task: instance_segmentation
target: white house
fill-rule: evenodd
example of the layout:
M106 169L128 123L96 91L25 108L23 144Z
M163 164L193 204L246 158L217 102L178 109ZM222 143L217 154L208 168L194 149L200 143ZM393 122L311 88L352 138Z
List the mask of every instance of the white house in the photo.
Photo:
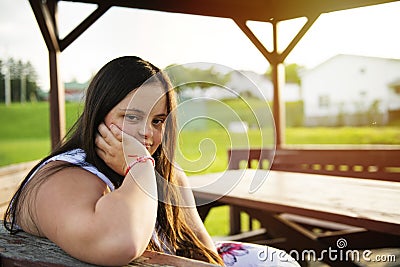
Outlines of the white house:
M87 89L89 82L84 83L80 83L76 81L72 81L70 82L65 82L64 84L65 96L65 100L71 102L79 102L84 100L85 89L86 90Z
M305 72L301 75L301 80L302 94L304 102L304 108L305 124L309 126L318 125L357 125L386 124L388 121L388 115L391 111L400 110L400 92L393 87L393 84L400 79L400 59L392 59L341 54L331 58L323 63L312 69Z

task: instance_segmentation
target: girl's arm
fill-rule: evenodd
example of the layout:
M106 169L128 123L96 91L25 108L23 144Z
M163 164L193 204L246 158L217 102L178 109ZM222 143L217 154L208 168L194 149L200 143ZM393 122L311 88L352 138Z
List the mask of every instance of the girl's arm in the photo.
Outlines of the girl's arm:
M108 193L106 185L95 175L79 167L68 167L51 175L38 187L36 196L29 203L35 205L30 209L34 211L33 217L39 232L54 242L71 255L83 261L101 265L124 265L142 254L149 242L155 226L157 210L157 193L154 169L151 161L147 161L136 164L126 176L121 186L113 192ZM122 152L122 142L116 138L120 132L116 127L111 131L102 124L99 128L100 135L96 140L96 144L99 148L98 154L106 163L110 163L120 173L127 169ZM125 154L148 155L147 149L134 138L129 136L124 136ZM43 175L50 164L60 164L56 162L47 164L36 176Z

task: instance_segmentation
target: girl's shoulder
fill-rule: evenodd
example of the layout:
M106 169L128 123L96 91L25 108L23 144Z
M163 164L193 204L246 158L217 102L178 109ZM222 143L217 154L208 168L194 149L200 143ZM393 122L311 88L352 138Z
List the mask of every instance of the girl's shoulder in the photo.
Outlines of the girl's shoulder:
M45 165L52 166L61 165L57 162L66 162L81 168L93 174L102 180L109 188L112 192L115 188L115 187L109 178L101 172L98 168L91 164L86 161L86 156L87 158L86 152L82 149L79 148L71 150L53 156L49 158L40 164L34 173L32 173L31 177L34 177L36 173L42 169Z
M46 160L43 164L45 164L52 161L58 161L56 160L65 161L73 164L80 165L85 164L86 162L86 154L84 150L79 148L71 150L70 150L54 156Z

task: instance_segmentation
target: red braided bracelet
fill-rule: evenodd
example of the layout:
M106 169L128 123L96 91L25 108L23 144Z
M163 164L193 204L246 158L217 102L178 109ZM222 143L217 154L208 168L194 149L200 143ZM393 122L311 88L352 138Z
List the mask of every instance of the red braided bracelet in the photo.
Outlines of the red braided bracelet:
M155 167L155 162L154 158L153 158L150 156L139 156L141 157L137 157L128 167L125 173L125 177L126 176L132 167L138 163L142 163L148 161L146 160L150 160L152 163L153 167Z

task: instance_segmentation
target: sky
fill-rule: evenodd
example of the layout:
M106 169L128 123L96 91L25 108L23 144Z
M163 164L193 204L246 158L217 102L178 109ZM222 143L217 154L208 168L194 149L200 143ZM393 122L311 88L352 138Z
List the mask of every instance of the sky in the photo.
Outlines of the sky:
M197 62L217 63L233 69L254 71L263 74L269 67L268 62L240 30L236 24L230 19L217 18L113 7L97 21L71 45L60 54L60 75L63 82L75 80L85 82L106 63L114 58L125 55L137 55L162 68L172 64L183 64ZM310 69L338 54L350 54L400 59L400 0L398 2L323 14L318 19L286 59L286 63L295 63ZM48 52L28 0L0 0L0 59L12 58L25 62L30 61L36 70L41 88L46 91L49 87ZM63 37L96 8L95 6L84 4L60 1L59 6L58 24L60 36ZM282 22L279 27L282 47L292 38L304 21L304 19ZM247 22L249 26L268 48L271 34L269 23Z

